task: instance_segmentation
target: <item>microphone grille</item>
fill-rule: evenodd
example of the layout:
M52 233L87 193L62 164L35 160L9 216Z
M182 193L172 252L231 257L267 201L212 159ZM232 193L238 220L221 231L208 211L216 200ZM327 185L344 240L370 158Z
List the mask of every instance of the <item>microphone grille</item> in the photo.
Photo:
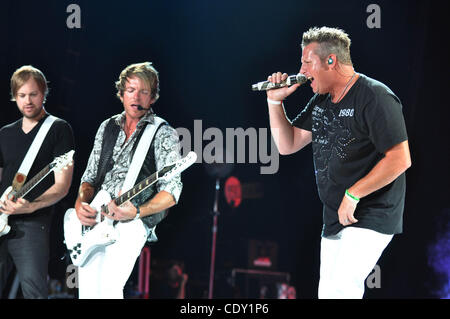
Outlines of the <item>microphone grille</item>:
M296 75L296 83L302 84L306 82L307 82L307 77L304 75L300 73Z

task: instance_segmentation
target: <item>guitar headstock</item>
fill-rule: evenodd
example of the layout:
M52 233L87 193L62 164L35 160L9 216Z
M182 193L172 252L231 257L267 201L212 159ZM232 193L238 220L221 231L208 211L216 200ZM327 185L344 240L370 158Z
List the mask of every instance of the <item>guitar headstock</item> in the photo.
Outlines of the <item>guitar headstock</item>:
M179 174L190 166L195 162L197 158L197 154L195 152L191 151L183 158L172 164L166 166L162 169L159 171L158 178L162 179L167 181L173 178L174 176Z
M63 169L67 169L67 167L72 165L73 163L73 156L75 151L73 150L72 150L62 155L55 158L50 165L50 168L56 171L60 171Z

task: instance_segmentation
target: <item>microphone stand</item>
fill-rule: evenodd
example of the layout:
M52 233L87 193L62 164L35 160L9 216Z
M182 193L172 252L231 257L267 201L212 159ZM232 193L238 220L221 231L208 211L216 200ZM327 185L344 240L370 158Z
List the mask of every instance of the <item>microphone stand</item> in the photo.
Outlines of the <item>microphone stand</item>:
M216 178L216 183L215 190L216 188L214 206L212 213L213 215L212 238L211 256L210 269L209 286L208 299L212 299L213 297L214 277L215 265L216 245L218 217L220 213L218 210L218 204L220 185L220 178Z

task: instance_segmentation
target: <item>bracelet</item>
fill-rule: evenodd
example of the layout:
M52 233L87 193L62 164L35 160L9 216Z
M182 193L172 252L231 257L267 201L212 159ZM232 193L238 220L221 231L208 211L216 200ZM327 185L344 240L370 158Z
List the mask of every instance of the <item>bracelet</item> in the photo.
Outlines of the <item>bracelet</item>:
M282 104L282 101L278 101L272 100L268 98L267 97L267 101L269 104L280 105Z
M135 218L132 220L136 220L140 218L140 210L138 205L136 208L137 210Z
M346 197L353 202L353 203L358 204L360 200L359 198L351 194L348 190L349 189L346 189L345 194Z

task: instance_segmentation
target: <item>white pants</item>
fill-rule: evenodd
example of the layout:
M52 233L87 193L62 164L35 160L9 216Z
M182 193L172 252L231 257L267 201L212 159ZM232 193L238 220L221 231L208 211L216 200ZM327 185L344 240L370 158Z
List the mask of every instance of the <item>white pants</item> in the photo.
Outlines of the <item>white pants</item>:
M369 229L354 227L346 227L339 233L331 238L322 238L321 243L321 259L319 289L318 293L319 299L337 299L341 298L350 299L361 299L364 294L364 286L366 277L371 273L386 246L389 244L393 236L380 233Z
M98 249L92 253L87 262L83 267L79 267L78 271L79 299L123 299L123 289L134 267L136 261L139 256L147 238L148 232L147 228L143 224L140 219L128 222L119 222L115 227L118 233L117 240L114 244Z

